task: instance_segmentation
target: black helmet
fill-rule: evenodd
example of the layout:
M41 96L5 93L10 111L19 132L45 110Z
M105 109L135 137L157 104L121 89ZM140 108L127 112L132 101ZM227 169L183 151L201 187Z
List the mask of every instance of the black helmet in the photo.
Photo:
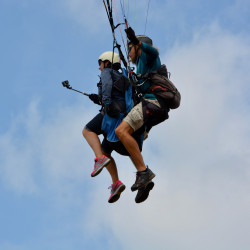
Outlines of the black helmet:
M151 46L153 45L153 43L152 39L151 39L148 37L144 35L138 35L136 36L138 40L147 44Z

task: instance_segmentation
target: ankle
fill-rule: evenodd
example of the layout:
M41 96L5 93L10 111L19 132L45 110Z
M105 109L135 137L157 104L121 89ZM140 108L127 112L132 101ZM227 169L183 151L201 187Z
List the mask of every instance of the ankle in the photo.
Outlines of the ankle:
M148 168L145 166L143 167L137 168L137 171L140 172L146 172Z
M116 179L111 181L113 182L113 185L118 184L116 183L120 180Z
M97 154L99 155L96 155L96 159L106 158L105 157L107 158L107 156L101 154Z

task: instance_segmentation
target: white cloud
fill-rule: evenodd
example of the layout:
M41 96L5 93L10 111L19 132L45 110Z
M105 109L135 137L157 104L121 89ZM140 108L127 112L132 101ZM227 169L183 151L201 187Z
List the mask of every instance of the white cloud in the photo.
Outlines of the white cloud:
M103 23L108 24L108 19L106 15L105 9L103 4L102 1L72 0L64 0L65 7L66 7L69 12L70 16L75 20L84 26L90 32L101 32L103 29Z
M33 193L39 191L45 181L47 187L54 189L63 190L62 186L66 189L70 187L61 183L71 185L70 182L73 179L76 185L84 179L85 173L92 171L92 162L89 167L84 165L85 160L94 158L89 153L91 152L86 143L83 142L83 138L81 134L82 128L91 116L88 112L97 112L90 108L87 113L85 108L81 108L80 104L73 107L56 107L47 112L47 117L43 117L38 101L32 101L28 109L17 117L15 117L9 130L0 136L0 149L1 155L0 159L1 165L1 177L6 187L16 192L24 193ZM66 192L70 193L70 189Z
M34 132L34 127L37 123L38 116L35 110L35 104L33 103L29 108L26 117L20 116L15 118L8 132L0 137L1 167L1 176L6 186L10 187L19 192L32 193L37 192L37 187L33 178L34 170L32 166L34 163L34 150L31 146L27 145L27 139L26 135L22 138L20 137L20 133L24 133L28 131L22 131L22 125L24 124L28 125L24 128L30 130Z

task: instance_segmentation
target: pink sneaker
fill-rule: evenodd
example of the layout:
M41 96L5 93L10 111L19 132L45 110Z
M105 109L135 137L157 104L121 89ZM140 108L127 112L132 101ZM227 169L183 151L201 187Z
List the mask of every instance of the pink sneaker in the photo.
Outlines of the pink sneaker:
M109 203L113 203L117 201L120 197L120 194L124 191L126 187L122 182L118 180L115 185L113 184L109 187L111 190L111 194L108 201Z
M93 172L91 173L91 177L95 177L96 176L101 172L103 168L109 164L110 160L109 158L104 155L100 158L95 158L95 163Z

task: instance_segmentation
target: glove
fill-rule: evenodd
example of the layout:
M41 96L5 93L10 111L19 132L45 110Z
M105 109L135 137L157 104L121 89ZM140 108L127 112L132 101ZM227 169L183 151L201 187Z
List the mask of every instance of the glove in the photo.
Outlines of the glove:
M125 31L129 40L135 45L136 45L140 42L139 41L135 34L134 30L130 27L127 29L125 29Z
M96 104L101 105L101 101L99 95L95 94L90 94L89 96L90 100L94 102Z

